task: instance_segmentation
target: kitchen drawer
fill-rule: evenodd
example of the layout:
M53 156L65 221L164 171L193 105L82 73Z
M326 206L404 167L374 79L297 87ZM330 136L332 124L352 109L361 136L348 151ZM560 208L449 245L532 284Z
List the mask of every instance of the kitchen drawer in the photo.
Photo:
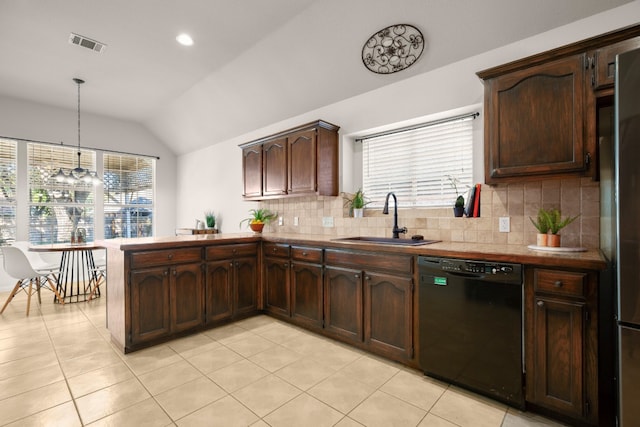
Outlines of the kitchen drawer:
M587 280L587 273L540 269L535 269L534 276L535 292L549 292L554 294L580 297L584 296L584 291Z
M212 260L229 259L238 257L251 256L257 256L257 244L250 244L219 245L206 247L206 260Z
M407 255L399 255L387 253L364 252L336 250L329 249L325 251L325 264L333 266L341 266L363 270L387 271L393 273L399 273L405 275L411 275L413 272L413 256Z
M184 263L195 262L201 261L201 247L196 247L192 248L186 248L162 250L138 252L131 253L131 268L134 269Z
M280 257L284 257L288 258L290 255L290 249L289 245L285 244L271 243L263 243L263 248L264 252L263 252L265 256Z
M314 263L322 263L323 254L323 250L321 248L301 247L291 247L291 255L292 259L298 261L302 261Z

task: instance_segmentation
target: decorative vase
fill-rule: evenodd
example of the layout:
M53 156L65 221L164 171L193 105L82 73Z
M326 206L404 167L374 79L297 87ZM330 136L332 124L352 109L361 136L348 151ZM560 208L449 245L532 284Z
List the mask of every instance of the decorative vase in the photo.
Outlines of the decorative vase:
M548 237L548 246L553 247L560 247L561 245L561 236L558 234L549 234Z
M353 208L353 217L356 218L363 218L363 216L364 208Z
M462 217L464 213L464 207L462 206L458 206L460 207L455 207L453 208L454 216L457 217Z
M249 225L252 231L259 233L261 233L262 232L264 227L264 223L250 223Z
M536 245L539 246L547 246L548 244L548 234L546 233L538 233L537 236Z

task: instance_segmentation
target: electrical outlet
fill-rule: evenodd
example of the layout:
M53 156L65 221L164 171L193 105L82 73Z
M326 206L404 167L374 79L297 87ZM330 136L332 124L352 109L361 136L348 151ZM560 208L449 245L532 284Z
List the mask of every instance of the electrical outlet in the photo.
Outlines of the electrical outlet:
M506 232L506 233L510 232L510 217L499 217L499 232Z
M322 222L323 227L334 227L334 218L332 217L323 217Z
M283 226L284 224L284 220L282 216L279 216L278 220L278 224L279 226Z
M299 217L295 216L293 220L294 222L294 226L299 226Z

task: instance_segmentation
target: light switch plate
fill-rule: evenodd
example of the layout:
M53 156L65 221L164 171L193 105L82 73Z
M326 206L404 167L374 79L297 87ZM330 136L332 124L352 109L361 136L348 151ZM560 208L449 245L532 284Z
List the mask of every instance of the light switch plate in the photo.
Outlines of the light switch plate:
M293 220L294 222L294 226L299 226L299 217L295 216Z
M510 217L499 217L499 232L506 232L506 233L510 232Z
M283 226L284 224L284 220L282 216L279 216L278 220L278 224L279 226Z
M322 222L323 227L334 227L334 218L332 217L323 217Z

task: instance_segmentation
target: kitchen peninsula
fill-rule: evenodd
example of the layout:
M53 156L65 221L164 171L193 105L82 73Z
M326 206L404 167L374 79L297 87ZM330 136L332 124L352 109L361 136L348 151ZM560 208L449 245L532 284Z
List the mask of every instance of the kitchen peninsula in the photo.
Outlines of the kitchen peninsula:
M564 254L532 251L525 246L441 242L419 246L406 246L337 241L333 238L317 235L240 233L236 234L196 235L100 241L107 249L108 282L107 303L107 323L112 342L125 353L132 352L177 337L260 313L264 313L418 369L419 333L418 274L417 259L419 255L523 264L524 296L523 315L526 371L529 378L526 395L527 404L598 423L598 271L606 266L598 250ZM554 322L554 330L564 334L549 335L548 322ZM582 395L587 396L588 412L584 408ZM559 351L567 346L573 348L570 353ZM561 370L567 374L550 375Z

